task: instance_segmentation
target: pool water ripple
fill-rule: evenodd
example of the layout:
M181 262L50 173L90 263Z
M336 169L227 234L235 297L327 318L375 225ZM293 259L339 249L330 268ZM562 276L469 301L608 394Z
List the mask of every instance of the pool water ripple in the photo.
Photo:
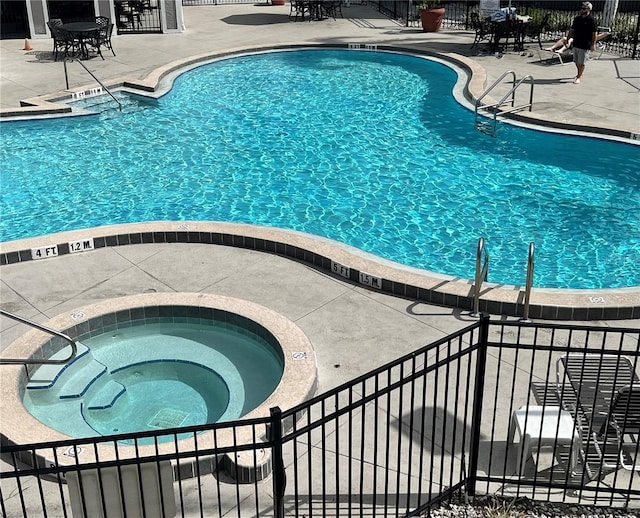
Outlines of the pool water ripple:
M2 123L2 191L0 233L2 241L106 224L158 220L210 220L243 222L293 229L334 239L404 264L472 279L477 239L484 236L491 254L490 282L524 284L529 241L536 244L536 286L572 288L608 288L640 285L640 154L637 146L568 135L550 134L502 125L495 140L474 130L472 113L457 104L450 93L457 76L449 67L416 57L384 53L329 50L309 50L238 57L200 67L179 76L170 92L157 101L127 100L139 106L124 113L50 121Z

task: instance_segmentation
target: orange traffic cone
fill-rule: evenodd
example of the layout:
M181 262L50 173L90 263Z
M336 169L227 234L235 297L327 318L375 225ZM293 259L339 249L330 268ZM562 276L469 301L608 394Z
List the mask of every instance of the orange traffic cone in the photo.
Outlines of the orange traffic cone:
M31 47L29 42L27 38L25 38L25 45L23 49L25 51L30 51L34 49Z

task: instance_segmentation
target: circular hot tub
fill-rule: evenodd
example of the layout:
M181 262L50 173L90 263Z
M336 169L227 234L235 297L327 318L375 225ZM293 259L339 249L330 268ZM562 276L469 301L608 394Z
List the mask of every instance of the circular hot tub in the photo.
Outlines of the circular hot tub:
M64 365L5 366L0 382L3 441L19 444L173 428L268 416L270 407L290 408L312 396L316 387L316 368L315 355L308 339L294 323L269 309L246 301L215 295L180 293L135 295L107 301L79 309L52 319L44 325L62 332L77 342L76 358ZM21 337L4 351L5 357L26 358L67 358L71 347L62 339L33 329Z
M89 322L90 331L76 336L77 354L72 361L63 365L42 365L30 375L24 391L23 402L27 410L42 423L72 437L89 437L200 425L239 419L259 406L276 390L284 372L284 354L279 342L265 327L246 317L220 309L214 311L198 306L169 306L134 307L122 315L111 313ZM71 346L67 345L50 357L69 357ZM45 343L44 348L56 349L57 338Z

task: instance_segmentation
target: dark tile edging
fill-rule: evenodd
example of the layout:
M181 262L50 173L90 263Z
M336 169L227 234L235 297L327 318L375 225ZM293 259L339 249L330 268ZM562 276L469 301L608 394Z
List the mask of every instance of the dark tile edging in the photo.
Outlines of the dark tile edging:
M271 348L284 364L285 359L277 338L264 326L245 316L221 309L204 306L194 306L173 304L138 306L99 315L60 330L74 341L81 341L119 329L140 326L150 323L171 323L175 322L205 324L211 325L218 324L239 334L249 336ZM55 336L41 343L41 347L33 353L32 358L49 358L64 348L68 346L68 342L60 337ZM22 394L25 389L27 378L40 368L40 364L26 365L25 374L22 378L20 388Z
M349 277L341 276L332 270L332 258L280 241L276 241L238 234L215 232L180 230L170 231L162 230L108 235L93 238L94 249L124 245L182 243L222 245L259 251L275 254L301 262L362 287L381 292L426 303L469 311L474 307L470 288L468 296L456 295L437 288L426 288L396 281L392 279L382 278L380 288L367 286L360 281L360 270L349 267ZM529 308L529 317L533 319L577 321L631 319L640 318L640 306L613 306L575 307L546 304L532 304ZM523 316L523 305L520 301L508 302L480 298L478 310L492 314L519 317ZM31 248L21 250L0 253L0 266L33 261ZM48 247L57 246L57 256L70 255L69 242L53 243Z

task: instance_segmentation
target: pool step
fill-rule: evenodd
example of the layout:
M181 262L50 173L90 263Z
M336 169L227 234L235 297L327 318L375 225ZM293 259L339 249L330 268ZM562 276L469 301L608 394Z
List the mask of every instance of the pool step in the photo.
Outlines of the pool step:
M89 348L80 342L76 342L77 352L75 358L66 364L48 364L40 366L31 377L26 387L29 390L46 389L51 388L72 365L77 366L82 359L88 358ZM71 353L71 346L67 345L49 359L57 360L69 357Z
M90 362L78 369L74 369L74 374L59 390L58 395L60 399L68 399L77 398L83 396L96 379L97 379L108 370L105 365L92 358Z
M117 97L119 102L121 103L121 107L109 96L105 94L95 97L90 97L74 102L70 104L75 108L81 109L103 115L107 114L115 116L120 113L131 113L143 110L149 106L149 102L140 101L130 96L121 96Z
M88 410L101 410L111 408L119 398L126 392L126 388L120 383L110 379L105 385L101 387L93 397L92 396L89 403L87 406Z

